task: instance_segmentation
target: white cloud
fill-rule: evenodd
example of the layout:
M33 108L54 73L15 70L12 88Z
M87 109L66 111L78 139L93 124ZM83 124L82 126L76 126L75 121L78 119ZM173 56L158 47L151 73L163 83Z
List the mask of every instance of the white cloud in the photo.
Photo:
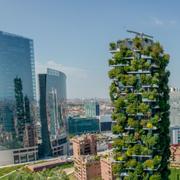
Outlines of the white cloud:
M167 25L165 26L169 25L173 25L177 24L177 21L172 19L173 20L163 20L156 17L151 17L153 24L154 24L158 26L162 26Z
M151 18L153 19L154 24L159 25L163 25L164 23L164 22L156 17Z
M87 70L75 67L67 66L65 66L61 64L54 62L56 61L50 60L43 64L41 63L36 63L36 72L37 74L42 73L46 73L48 67L49 68L50 68L64 72L67 76L68 79L68 77L73 78L86 79L87 77Z

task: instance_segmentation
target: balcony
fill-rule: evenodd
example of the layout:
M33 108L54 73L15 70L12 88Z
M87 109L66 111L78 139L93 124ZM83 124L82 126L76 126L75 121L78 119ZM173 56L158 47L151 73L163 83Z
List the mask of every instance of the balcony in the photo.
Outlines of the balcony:
M150 128L144 127L143 130L152 131L153 130L157 130L159 128L155 127Z
M113 54L120 51L120 49L118 48L116 49L110 49L109 52Z
M142 98L142 102L152 103L157 101L156 100L152 100L147 98Z
M148 70L143 70L145 71L141 70L137 70L139 71L128 71L127 74L150 74L152 73Z
M153 59L151 56L141 55L141 58L144 59Z
M127 172L122 172L121 174L120 172L120 177L122 177L129 176Z
M138 158L145 158L152 159L152 155L140 155L132 154L134 155L130 155L135 158L137 157Z
M159 69L159 65L158 67L154 62L152 65L151 63L151 68L158 69Z
M119 64L115 65L109 65L112 67L122 67L129 66L129 64Z
M131 127L125 127L125 130L131 131L135 129Z

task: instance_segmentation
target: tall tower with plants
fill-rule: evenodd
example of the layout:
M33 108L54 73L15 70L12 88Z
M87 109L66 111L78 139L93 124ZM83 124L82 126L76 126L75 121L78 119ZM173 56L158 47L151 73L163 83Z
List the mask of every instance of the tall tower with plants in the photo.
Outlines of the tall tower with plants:
M169 172L168 167L168 162L170 154L169 147L170 138L169 137L169 95L168 78L170 74L166 68L169 61L169 55L165 53L159 42L153 41L153 37L146 34L128 31L135 34L135 38L130 38L110 43L110 52L112 53L112 57L109 61L110 70L109 73L109 77L112 81L110 88L110 97L114 108L112 114L112 118L115 122L113 129L113 133L117 134L117 137L114 141L114 157L115 163L113 169L115 175L121 179L127 180L150 180L164 180L168 179Z

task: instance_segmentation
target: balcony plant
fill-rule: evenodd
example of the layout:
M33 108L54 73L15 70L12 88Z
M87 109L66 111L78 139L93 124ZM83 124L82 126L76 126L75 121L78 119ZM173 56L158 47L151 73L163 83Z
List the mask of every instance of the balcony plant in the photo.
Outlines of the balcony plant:
M128 105L126 111L126 113L133 115L137 113L137 104L133 103L132 103Z
M135 168L137 165L137 161L134 159L132 159L128 161L127 164L126 164L128 168Z
M116 50L116 43L115 42L111 42L109 45L109 49L112 50Z
M148 107L150 106L144 103L140 103L140 105L138 107L138 111L141 113L146 114L149 110L150 108Z

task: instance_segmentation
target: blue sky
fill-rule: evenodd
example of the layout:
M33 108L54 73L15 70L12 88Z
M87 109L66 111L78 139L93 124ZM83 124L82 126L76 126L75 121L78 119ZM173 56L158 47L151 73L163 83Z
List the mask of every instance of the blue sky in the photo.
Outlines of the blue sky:
M179 9L180 5L180 1L156 0L149 1L141 0L131 1L133 0L44 0L0 0L0 30L22 35L33 39L34 41L36 68L36 72L43 72L46 67L52 67L67 73L67 84L68 98L100 97L104 98L108 98L108 87L110 82L107 76L108 66L107 60L110 56L108 49L109 42L132 36L125 31L128 29L143 32L154 36L154 39L160 41L163 45L165 49L171 56L171 61L168 68L171 70L170 86L180 87L180 13Z

